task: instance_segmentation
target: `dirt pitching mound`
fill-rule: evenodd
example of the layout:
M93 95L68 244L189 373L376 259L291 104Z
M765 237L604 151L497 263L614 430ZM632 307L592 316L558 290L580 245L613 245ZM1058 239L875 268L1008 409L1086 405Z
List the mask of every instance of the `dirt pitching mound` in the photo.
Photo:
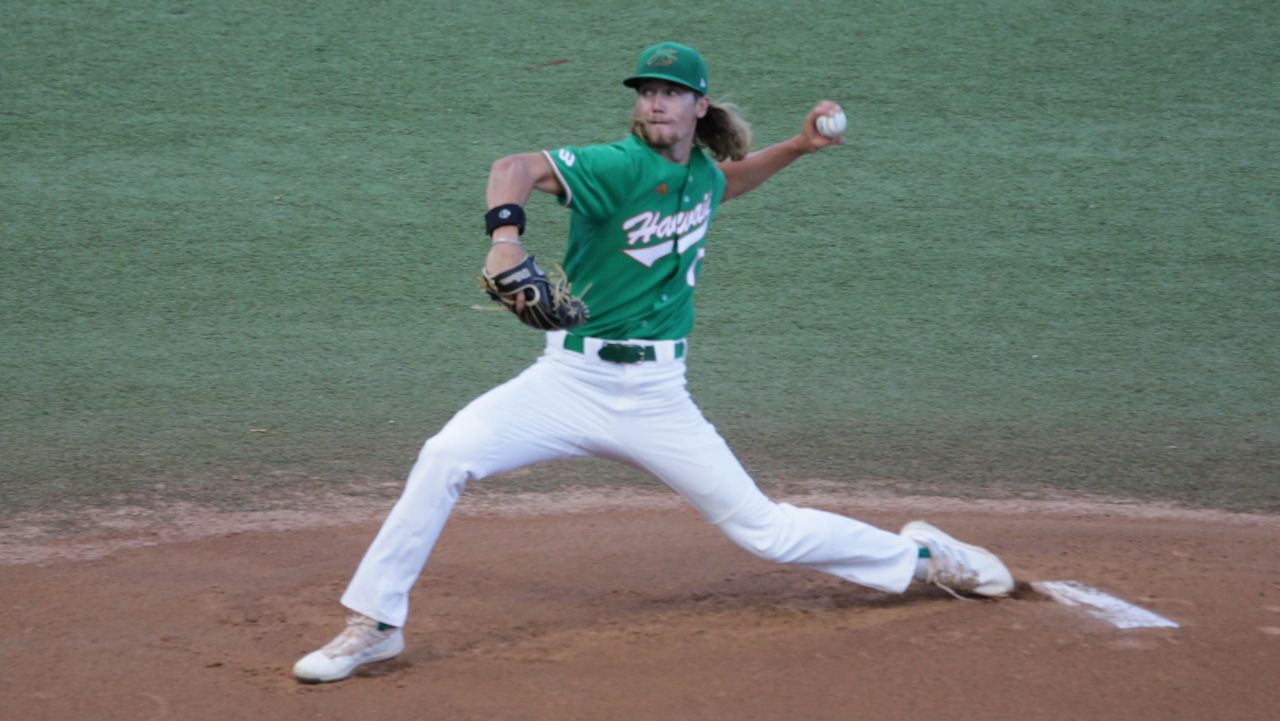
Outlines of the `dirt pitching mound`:
M272 514L212 514L189 508L114 511L88 532L59 537L33 522L0 538L0 603L6 611L0 646L0 719L310 719L333 718L528 719L1205 719L1271 719L1280 700L1280 562L1272 551L1280 518L1086 502L976 502L813 493L784 499L842 512L889 529L919 516L1000 553L1023 583L1014 599L962 602L926 586L892 597L808 571L771 565L742 553L669 495L579 493L472 498L459 510L415 592L407 651L397 659L363 668L348 682L318 686L299 685L288 675L293 661L339 631L343 612L335 603L385 510L383 504ZM1083 583L1176 622L1178 627L1123 629L1035 592L1028 582L1052 580Z

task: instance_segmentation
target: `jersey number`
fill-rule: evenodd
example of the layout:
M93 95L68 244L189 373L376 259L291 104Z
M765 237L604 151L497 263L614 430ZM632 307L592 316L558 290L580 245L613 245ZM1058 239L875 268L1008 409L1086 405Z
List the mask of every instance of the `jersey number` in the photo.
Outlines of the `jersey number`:
M694 261L690 266L687 272L686 279L690 287L696 286L698 265L705 257L706 253L706 247L702 246L697 249Z

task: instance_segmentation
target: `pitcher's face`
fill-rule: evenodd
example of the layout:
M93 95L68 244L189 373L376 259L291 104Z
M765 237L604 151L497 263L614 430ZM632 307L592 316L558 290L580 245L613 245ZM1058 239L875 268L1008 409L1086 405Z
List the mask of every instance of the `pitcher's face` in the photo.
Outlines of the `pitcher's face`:
M633 118L640 124L643 138L659 152L680 147L685 144L692 145L698 120L706 115L709 103L706 97L684 86L661 80L646 80L637 86L637 96Z

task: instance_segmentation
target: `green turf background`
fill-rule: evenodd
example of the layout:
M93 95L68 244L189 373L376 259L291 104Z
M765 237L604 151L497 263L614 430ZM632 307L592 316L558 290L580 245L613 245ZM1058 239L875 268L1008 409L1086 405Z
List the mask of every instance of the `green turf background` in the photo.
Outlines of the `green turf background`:
M624 129L632 98L619 84L641 47L665 37L699 46L712 64L713 93L743 105L762 145L787 138L816 99L840 100L851 115L850 145L799 162L760 191L724 207L713 231L690 370L696 398L765 486L812 477L856 483L895 479L897 488L966 495L1084 491L1228 508L1279 511L1280 146L1278 4L1269 0L897 2L377 2L0 1L0 509L7 512L162 498L253 508L297 490L360 490L399 481L420 442L470 398L515 373L536 355L541 339L502 314L483 312L473 277L486 247L479 229L488 164L505 153L616 139ZM559 255L567 217L546 197L531 202L530 246L545 258ZM520 484L645 482L634 475L590 463L541 471Z

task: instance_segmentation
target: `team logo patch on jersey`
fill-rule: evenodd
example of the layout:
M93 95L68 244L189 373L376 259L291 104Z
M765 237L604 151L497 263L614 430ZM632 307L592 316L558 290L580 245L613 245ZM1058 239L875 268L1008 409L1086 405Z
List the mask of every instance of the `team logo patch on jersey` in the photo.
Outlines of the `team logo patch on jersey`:
M660 195L666 195L669 191L668 184L663 183L656 187L656 193Z

